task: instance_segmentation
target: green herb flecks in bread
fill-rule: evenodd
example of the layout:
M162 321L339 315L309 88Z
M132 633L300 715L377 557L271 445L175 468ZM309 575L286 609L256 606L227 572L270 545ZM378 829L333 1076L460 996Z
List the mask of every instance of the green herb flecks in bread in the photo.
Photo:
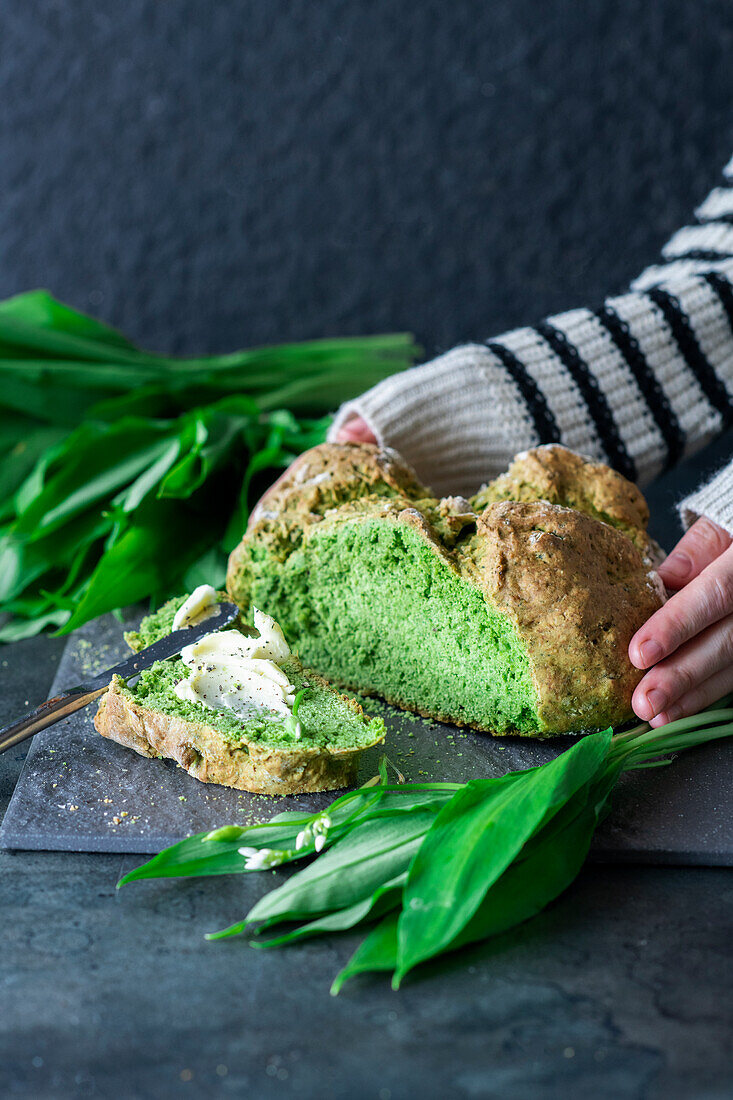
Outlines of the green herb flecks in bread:
M240 607L265 606L273 613L305 661L336 682L431 717L492 732L544 736L601 729L631 717L630 698L640 675L627 660L628 641L638 627L660 604L659 586L648 559L645 502L636 488L608 467L590 463L561 447L539 448L519 457L509 472L470 500L433 498L399 456L371 445L325 444L303 455L254 511L246 536L230 557L227 588Z
M129 688L117 677L102 701L94 723L98 732L148 757L160 756L174 759L197 779L264 794L287 794L334 789L354 783L360 753L384 738L384 722L378 718L369 719L355 701L335 692L320 675L304 668L286 644L277 626L266 616L258 616L259 635L246 627L213 634L183 651L180 658L156 663ZM138 631L126 636L130 646L137 651L169 633L186 598L182 597L167 602L158 612L144 619Z

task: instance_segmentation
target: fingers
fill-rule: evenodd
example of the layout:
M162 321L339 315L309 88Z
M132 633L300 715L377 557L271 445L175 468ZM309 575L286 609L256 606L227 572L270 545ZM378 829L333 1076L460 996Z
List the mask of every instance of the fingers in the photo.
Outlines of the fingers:
M672 656L658 664L645 675L637 687L632 698L632 706L635 712L642 720L649 721L659 715L666 713L682 699L694 693L697 687L720 673L733 668L733 614L715 624L676 651Z
M725 530L706 518L700 518L685 534L657 570L666 587L671 590L678 590L697 576L729 547L732 541L731 537Z
M677 719L690 716L698 713L705 708L716 702L733 689L733 664L717 673L682 696L675 702L651 720L650 725L655 728Z
M377 443L376 436L363 418L355 415L345 422L339 430L336 436L336 442L343 443L351 442L362 443Z
M733 612L733 548L729 547L701 573L680 590L637 631L629 644L629 658L636 668L646 669L662 660L709 626Z

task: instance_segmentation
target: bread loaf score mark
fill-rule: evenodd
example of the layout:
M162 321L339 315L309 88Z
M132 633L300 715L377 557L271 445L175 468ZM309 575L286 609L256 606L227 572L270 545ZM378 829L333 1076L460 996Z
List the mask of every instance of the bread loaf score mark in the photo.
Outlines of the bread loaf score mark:
M254 512L244 539L231 555L227 581L229 594L247 614L253 606L267 606L305 662L344 687L380 695L394 704L430 717L499 734L542 736L590 732L631 718L630 698L640 675L629 663L626 649L634 632L662 603L652 570L646 502L637 488L612 469L557 446L537 448L518 457L507 472L468 501L457 498L435 499L397 453L374 446L323 444L303 455Z

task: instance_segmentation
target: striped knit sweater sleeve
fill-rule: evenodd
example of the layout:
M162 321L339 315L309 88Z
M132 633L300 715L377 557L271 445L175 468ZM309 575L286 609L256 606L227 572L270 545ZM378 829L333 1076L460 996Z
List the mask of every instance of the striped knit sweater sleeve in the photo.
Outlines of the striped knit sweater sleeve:
M362 416L382 444L395 447L410 461L422 479L438 493L469 493L507 467L516 452L541 443L558 442L613 466L633 481L644 483L705 444L733 422L733 158L724 171L724 184L715 188L695 212L695 223L679 230L664 247L660 262L645 270L626 293L607 299L597 308L577 308L479 344L462 345L428 363L387 379L340 409L329 438L354 414Z

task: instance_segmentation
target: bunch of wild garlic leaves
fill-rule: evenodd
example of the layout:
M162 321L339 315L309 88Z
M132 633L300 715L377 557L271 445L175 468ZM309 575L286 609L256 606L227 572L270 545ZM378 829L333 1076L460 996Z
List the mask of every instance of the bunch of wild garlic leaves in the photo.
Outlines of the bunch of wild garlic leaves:
M608 812L611 794L622 772L670 763L670 754L733 734L733 695L701 714L654 729L645 724L614 736L610 730L586 736L551 762L528 770L462 784L438 783L390 784L384 760L377 781L338 797L326 811L310 816L292 812L282 813L267 824L247 827L233 825L187 838L126 875L119 885L146 878L219 875L268 869L303 860L307 864L254 905L245 919L207 938L216 939L247 933L254 947L273 948L318 935L364 927L367 936L331 987L335 994L346 980L362 972L390 971L395 989L413 967L442 954L506 931L536 915L572 883L585 861L596 826Z
M321 340L240 351L228 355L175 359L142 351L115 330L63 304L44 291L32 291L0 303L0 612L5 612L0 641L16 640L52 626L67 631L98 615L146 599L156 602L203 582L218 584L223 578L227 553L244 533L251 493L305 449L323 441L330 420L324 413L388 375L411 364L416 350L409 334Z

